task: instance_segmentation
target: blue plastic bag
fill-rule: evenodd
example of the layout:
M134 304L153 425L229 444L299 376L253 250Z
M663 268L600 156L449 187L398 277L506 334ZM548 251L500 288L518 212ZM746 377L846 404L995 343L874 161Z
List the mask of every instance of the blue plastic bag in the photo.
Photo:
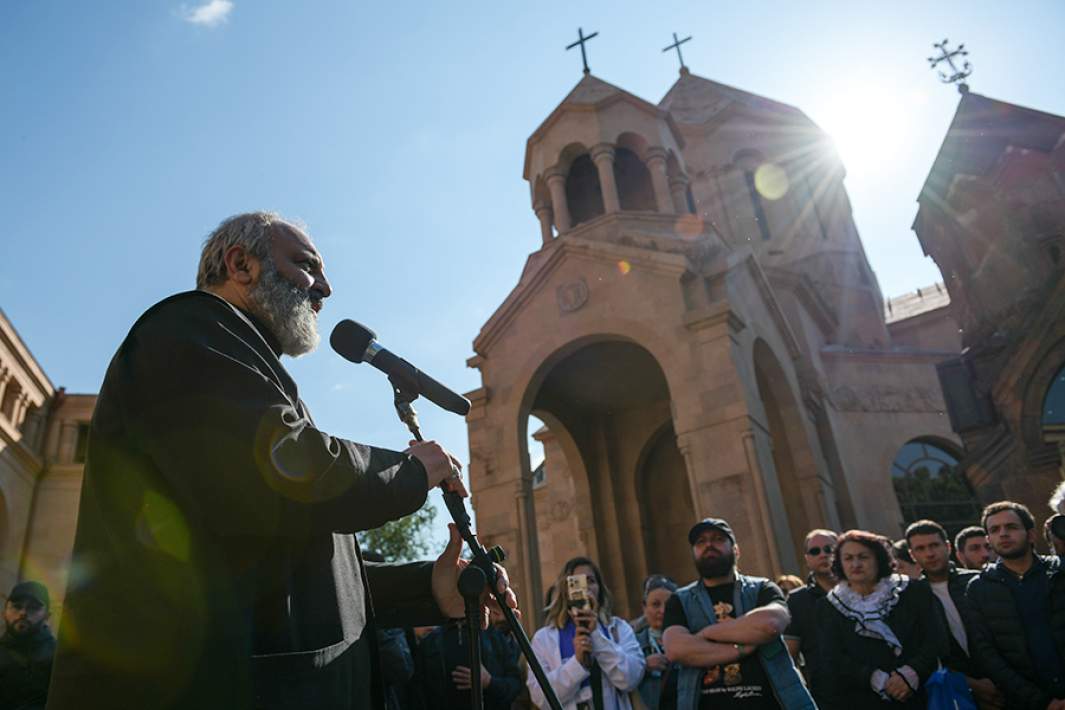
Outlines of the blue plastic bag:
M960 673L949 671L943 667L931 674L926 684L927 704L928 710L978 710L964 676Z

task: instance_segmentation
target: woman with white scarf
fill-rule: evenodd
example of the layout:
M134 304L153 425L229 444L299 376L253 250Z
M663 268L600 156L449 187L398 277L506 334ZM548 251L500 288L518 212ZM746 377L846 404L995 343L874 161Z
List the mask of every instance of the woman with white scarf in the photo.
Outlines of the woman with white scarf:
M832 569L840 582L818 604L816 613L821 659L818 665L824 696L822 706L829 709L862 710L869 708L925 708L924 684L937 667L939 657L947 646L946 633L935 610L933 594L926 582L893 573L888 541L879 535L853 529L841 536L837 543Z

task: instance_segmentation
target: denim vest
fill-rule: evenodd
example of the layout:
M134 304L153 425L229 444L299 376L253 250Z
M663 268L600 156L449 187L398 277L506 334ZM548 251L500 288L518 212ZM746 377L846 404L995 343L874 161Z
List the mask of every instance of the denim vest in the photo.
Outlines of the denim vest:
M759 646L756 654L764 669L775 697L783 710L816 710L816 706L792 660L783 639L779 635L769 643ZM687 619L689 631L693 634L718 621L708 594L700 588L702 580L696 581L676 591ZM678 710L698 710L701 682L706 668L681 666L678 681ZM758 594L767 579L736 574L734 601L733 605L738 617L757 607Z

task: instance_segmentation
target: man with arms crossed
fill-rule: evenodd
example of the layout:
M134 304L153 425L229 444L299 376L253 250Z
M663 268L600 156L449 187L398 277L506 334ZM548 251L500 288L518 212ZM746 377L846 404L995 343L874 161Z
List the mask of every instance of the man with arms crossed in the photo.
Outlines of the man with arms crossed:
M723 519L707 518L692 527L688 537L699 579L678 591L668 600L665 614L663 640L669 661L683 665L678 678L677 705L679 710L716 710L722 708L750 710L812 710L816 707L791 659L781 635L790 620L783 594L775 584L765 578L749 577L735 572L739 551L731 526Z

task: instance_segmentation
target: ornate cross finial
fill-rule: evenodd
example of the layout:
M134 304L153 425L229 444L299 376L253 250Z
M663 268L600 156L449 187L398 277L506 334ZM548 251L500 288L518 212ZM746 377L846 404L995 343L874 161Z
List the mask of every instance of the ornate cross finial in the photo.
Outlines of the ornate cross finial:
M948 39L944 39L941 43L933 43L934 48L940 50L941 55L937 57L928 57L931 68L935 69L940 63L945 61L951 70L949 74L941 70L937 71L941 81L948 84L957 84L959 92L963 94L968 93L969 87L964 81L972 72L972 67L968 60L963 59L969 55L964 44L959 44L956 50L951 51L947 50ZM965 61L960 69L955 63L955 58L960 58Z
M678 39L677 33L673 32L674 44L668 46L662 50L663 53L671 50L672 49L676 49L680 65L681 71L685 70L686 66L684 63L680 45L691 40L691 35L683 39Z
M567 51L579 45L580 46L583 66L583 74L589 74L590 72L586 56L585 43L598 35L597 31L587 36L583 35L582 28L578 28L578 33L579 39L566 47Z

